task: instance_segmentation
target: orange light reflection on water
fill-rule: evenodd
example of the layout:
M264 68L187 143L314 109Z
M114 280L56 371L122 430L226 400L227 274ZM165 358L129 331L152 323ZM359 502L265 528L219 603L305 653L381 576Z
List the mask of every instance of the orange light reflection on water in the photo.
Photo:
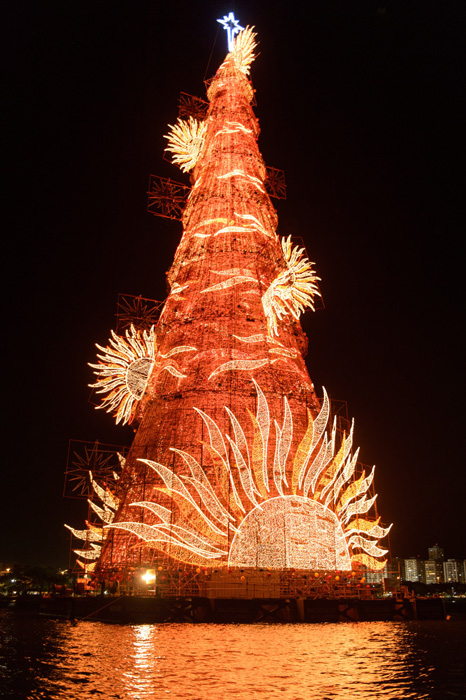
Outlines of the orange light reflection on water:
M80 622L75 628L64 622L46 620L41 635L48 643L36 646L31 678L27 678L27 668L23 676L24 697L81 700L95 696L136 700L168 697L184 700L276 699L293 700L358 700L412 698L418 700L445 697L446 688L461 698L466 692L466 682L461 674L461 642L466 626L443 621L342 623L336 624L209 625L203 624L116 625L94 622Z

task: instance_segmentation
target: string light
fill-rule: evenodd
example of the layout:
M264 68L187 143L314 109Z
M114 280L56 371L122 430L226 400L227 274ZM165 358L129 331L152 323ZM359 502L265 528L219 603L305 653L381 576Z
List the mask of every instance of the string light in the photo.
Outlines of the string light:
M96 364L88 364L96 370L97 383L89 385L99 393L109 394L97 408L104 408L109 412L113 412L117 422L124 424L130 422L134 412L135 403L142 397L155 361L155 335L154 326L148 331L138 332L132 324L130 330L127 330L124 338L111 331L110 346L105 347L95 346L105 354L98 356L100 362Z
M242 336L233 335L233 337L241 342L248 343L256 343L261 342L272 343L281 346L283 345L280 342L274 338L272 338L263 334L257 334L252 336L240 337Z
M368 540L360 536L354 535L349 538L349 544L353 545L353 547L359 548L371 556L376 557L380 557L385 555L389 550L378 548L373 540Z
M157 347L153 328L148 342L133 330L122 339L114 334L98 365L98 391L107 395L103 405L123 421L142 420L122 481L122 505L105 486L93 486L99 503L90 504L105 526L72 533L81 533L89 567L94 566L96 547L103 544L99 567L141 556L153 557L154 551L188 564L317 569L349 571L356 562L381 570L386 552L378 543L389 531L369 514L377 498L370 493L374 472L356 472L358 449L353 453L353 428L341 437L335 419L332 425L327 393L320 406L301 357L304 339L296 321L307 307L313 309L319 280L303 249L276 235L277 219L265 186L266 169L256 144L259 127L250 105L254 90L246 77L254 57L255 35L249 27L239 35L207 91L211 104L204 122L178 120L170 129L167 149L183 171L194 170L192 185L182 217L184 232L169 278L171 290L156 331L163 342L163 355Z
M101 547L91 542L91 549L87 550L73 550L76 555L87 561L92 561L98 559L101 553Z
M274 234L274 231L269 232L259 220L254 215L250 214L241 214L235 212L235 216L251 221L250 225L250 230L253 230L263 234L271 238Z
M149 331L138 331L132 326L124 338L111 331L110 346L104 348L97 346L105 355L97 355L101 362L89 365L97 370L98 381L90 386L96 388L98 393L108 393L108 395L97 408L106 408L107 412L113 412L117 425L120 421L124 424L130 422L134 417L137 402L143 397L149 378L155 367L158 374L165 371L179 379L185 379L187 375L180 371L175 364L163 362L178 354L197 351L197 347L184 345L174 347L166 354L157 353L154 325Z
M233 51L232 51L237 68L246 75L248 75L250 71L250 66L255 58L254 50L257 45L255 41L256 35L251 27L247 26L245 30L239 33L234 42Z
M280 354L280 355L294 359L298 357L298 353L296 350L292 350L284 348L271 348L268 353L275 354Z
M386 568L387 564L387 560L379 560L367 554L363 553L359 553L357 554L353 554L352 559L353 564L360 564L366 567L370 570L375 572L380 571Z
M271 499L262 504L262 508L251 511L242 523L238 533L233 540L229 555L228 566L260 567L276 569L291 568L304 569L351 570L351 558L345 536L337 517L320 503L295 496L286 496ZM257 547L258 540L261 546Z
M201 464L188 452L173 448L173 452L181 457L192 475L178 475L163 465L147 459L138 460L157 472L166 487L155 489L170 497L171 509L156 502L144 501L131 504L151 511L160 521L152 524L128 521L108 524L107 529L115 528L133 533L155 548L175 548L181 561L192 563L226 560L230 566L266 566L272 568L288 567L350 570L353 561L360 561L362 554L369 557L373 566L378 567L387 551L378 546L377 541L388 534L389 528L381 528L376 521L358 520L359 515L368 512L374 504L376 497L368 499L367 492L372 482L373 472L359 480L357 488L346 501L340 497L349 488L342 476L352 479L354 458L351 452L353 430L343 438L339 450L335 450L336 439L334 426L330 436L325 432L330 414L328 398L325 394L321 411L309 424L300 443L302 454L291 462L290 453L294 430L292 414L288 400L284 398L282 424L275 420L275 443L273 454L272 479L269 479L267 453L269 447L271 418L268 403L258 383L254 381L257 397L256 415L249 414L253 424L253 445L248 444L248 433L231 409L224 407L230 420L233 435L224 435L232 453L227 452L225 440L217 423L203 411L196 409L207 427L209 452L223 476L224 488L216 489ZM306 494L325 474L327 478L325 487L312 498ZM236 506L237 522L232 515L226 482L231 490ZM232 544L228 544L228 531L234 533ZM337 505L332 509L329 504L334 500Z
M107 535L107 531L102 527L86 522L87 526L87 530L78 530L66 524L65 527L72 533L75 538L85 541L89 548L79 550L77 549L73 550L76 555L85 561L77 559L77 563L87 572L92 570L100 556L102 547ZM102 488L93 477L91 472L89 472L91 486L94 492L102 502L104 508L101 508L91 500L88 501L92 509L104 523L108 524L112 522L119 504L119 499L114 496L107 488ZM121 454L117 453L120 464L124 466L125 460ZM118 479L118 475L114 474L116 482ZM88 563L94 561L93 566Z
M214 285L208 288L201 290L200 294L201 293L206 293L226 289L236 285L241 284L248 282L252 282L256 284L259 282L253 277L242 275L237 275L225 281Z
M223 233L249 233L256 232L264 235L270 238L274 236L274 231L269 231L254 215L246 213L244 214L238 212L234 212L235 217L246 220L247 225L241 225L241 222L237 222L233 219L228 219L224 217L218 217L213 219L209 219L198 224L185 235L191 234L195 237L204 239L216 236ZM214 223L219 223L224 225L215 231L215 233L204 233L194 232L201 228L208 226Z
M227 371L247 371L257 369L264 366L264 365L271 364L277 360L264 359L256 360L238 359L224 363L212 372L208 378L209 380L221 373Z
M316 283L320 278L316 276L312 268L312 264L304 255L304 249L292 246L290 235L287 239L282 238L282 247L286 269L278 275L263 295L262 300L265 315L267 319L269 335L278 335L278 323L285 315L290 314L297 320L306 307L314 308L313 297L320 294Z
M261 192L265 194L265 190L260 179L254 176L250 175L239 169L236 169L223 175L216 176L218 180L227 179L235 177L241 177L248 181Z
M178 165L183 172L188 172L194 167L198 159L203 146L206 130L206 123L190 117L188 121L178 118L176 125L169 125L170 132L164 136L168 141L167 151L173 153L172 162Z
M74 537L85 541L94 542L99 542L103 539L101 535L88 529L84 530L78 530L66 524L65 523L65 527L70 530Z
M173 356L181 353L188 352L197 351L197 348L193 346L179 346L172 348L167 354L161 354L160 357L164 359L167 359Z
M220 135L228 135L236 133L243 133L249 135L253 135L253 131L245 126L239 122L231 121L225 121L227 126L216 132L215 137L217 137Z
M189 288L189 284L182 286L179 285L175 283L171 288L170 292L170 296L178 295L179 294L186 289Z

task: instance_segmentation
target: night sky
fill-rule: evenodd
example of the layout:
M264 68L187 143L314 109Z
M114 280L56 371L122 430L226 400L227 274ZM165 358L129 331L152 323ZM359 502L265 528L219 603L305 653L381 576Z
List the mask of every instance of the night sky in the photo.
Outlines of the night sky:
M167 124L176 121L179 91L205 98L204 79L212 76L226 53L226 34L215 20L233 10L243 25L256 25L260 53L251 70L261 128L259 146L267 165L286 171L287 201L276 201L280 234L302 236L320 277L325 309L306 313L302 321L309 339L308 368L319 393L323 384L333 399L345 399L356 424L355 441L363 463L377 465L375 479L379 510L385 523L394 522L390 543L394 556L427 555L427 547L439 543L448 557L466 557L464 427L464 213L459 200L464 198L464 11L464 2L311 1L300 11L297 3L252 0L241 2L120 2L64 0L56 3L15 0L4 6L2 45L6 67L7 214L3 242L3 397L4 419L0 561L68 566L69 536L62 522L82 528L87 512L84 502L62 498L69 438L130 445L132 429L116 427L111 417L88 403L96 341L104 345L114 324L118 292L162 300L166 297L166 274L181 236L181 224L146 213L148 180L150 172L188 183L188 177L162 159Z

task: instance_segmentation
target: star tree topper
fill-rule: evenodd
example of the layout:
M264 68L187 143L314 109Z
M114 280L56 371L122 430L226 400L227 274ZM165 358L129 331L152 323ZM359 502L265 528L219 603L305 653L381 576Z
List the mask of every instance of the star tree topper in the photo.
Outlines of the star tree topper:
M235 35L245 28L239 25L239 20L236 20L233 12L230 12L229 15L225 15L222 19L217 19L218 22L222 24L224 29L227 31L228 43L228 51L231 51L233 48L233 42Z

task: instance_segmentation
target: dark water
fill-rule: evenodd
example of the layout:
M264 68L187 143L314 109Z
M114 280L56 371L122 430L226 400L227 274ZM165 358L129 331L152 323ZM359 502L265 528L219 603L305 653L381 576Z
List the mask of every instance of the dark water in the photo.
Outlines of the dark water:
M0 698L52 698L82 700L88 698L127 698L133 700L172 698L193 700L272 699L292 700L433 698L443 700L466 697L466 624L465 620L281 625L209 625L171 624L122 626L95 622L80 622L74 628L67 622L0 610Z

